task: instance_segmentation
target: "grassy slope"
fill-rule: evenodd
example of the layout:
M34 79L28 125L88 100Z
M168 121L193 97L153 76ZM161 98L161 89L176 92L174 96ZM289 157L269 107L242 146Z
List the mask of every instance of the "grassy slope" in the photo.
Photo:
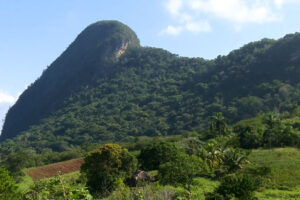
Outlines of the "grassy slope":
M271 173L269 177L271 183L265 187L267 188L257 193L257 197L260 199L300 199L300 150L293 148L276 148L278 149L262 150L253 150L250 156L250 159L253 165L254 164L271 167L272 169Z
M275 186L283 189L292 188L300 185L300 150L293 148L276 148L278 149L264 150L254 150L250 156L252 163L271 167L272 169L271 175L270 177L271 181Z
M35 181L29 176L25 173L26 174L23 178L22 180L23 181L18 184L18 191L23 194L27 192L34 183ZM80 172L78 171L74 172L72 172L67 174L63 174L62 177L65 183L69 185L75 184L77 179L79 178L80 174ZM42 179L41 181L46 181L50 179L48 178L44 178L46 179ZM25 170L23 171L25 172Z
M253 165L268 166L272 168L271 173L268 178L269 178L269 185L265 185L261 190L256 193L257 199L268 200L275 199L277 200L300 199L300 150L293 148L278 148L267 150L261 149L253 150L250 156L250 160ZM192 190L193 198L198 199L204 199L204 194L212 191L217 187L218 183L217 181L213 181L203 178L198 178L194 180ZM180 188L176 188L176 191L180 191Z

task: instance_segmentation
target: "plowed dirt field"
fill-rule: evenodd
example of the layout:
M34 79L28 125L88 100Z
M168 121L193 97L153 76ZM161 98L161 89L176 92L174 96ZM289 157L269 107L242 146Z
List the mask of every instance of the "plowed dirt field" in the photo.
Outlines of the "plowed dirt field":
M55 176L59 171L61 174L65 174L78 171L80 170L80 167L84 161L83 157L78 159L74 159L66 161L56 163L48 165L41 167L36 168L31 170L28 170L27 173L33 180L38 180L46 178L49 178Z

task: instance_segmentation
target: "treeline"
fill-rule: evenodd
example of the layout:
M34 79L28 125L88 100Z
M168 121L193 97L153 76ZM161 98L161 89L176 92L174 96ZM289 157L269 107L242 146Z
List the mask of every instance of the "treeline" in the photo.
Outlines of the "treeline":
M298 122L282 121L277 115L269 114L263 118L263 122L265 126L264 128L261 128L250 125L238 125L234 127L234 131L238 134L240 148L253 149L261 147L263 148L267 148L284 147L288 146L293 147L300 147L300 135Z
M210 135L206 133L204 137L228 136L232 138L232 142L235 143L235 146L245 149L267 148L286 147L300 147L300 132L299 119L295 115L299 115L299 108L293 111L293 114L286 113L285 115L281 116L278 113L262 114L259 115L255 118L243 120L232 126L228 127L226 120L222 115L222 113L217 113L216 116L212 117L213 121L210 126L210 133L215 135Z

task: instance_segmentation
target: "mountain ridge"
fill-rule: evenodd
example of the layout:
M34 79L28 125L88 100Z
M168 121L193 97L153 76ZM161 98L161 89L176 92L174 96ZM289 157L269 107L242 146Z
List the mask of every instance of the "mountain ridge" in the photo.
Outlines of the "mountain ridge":
M116 141L129 140L136 136L146 135L148 136L178 134L186 132L200 132L206 129L209 122L209 118L213 113L221 111L234 122L243 119L254 116L261 112L270 112L276 110L280 112L291 110L300 103L300 88L298 76L300 72L300 61L299 56L300 48L300 33L295 33L278 40L265 39L250 43L237 50L233 51L226 56L220 56L212 60L206 60L202 58L192 58L180 57L162 49L146 47L140 47L137 36L132 46L125 51L123 55L113 54L114 59L105 59L95 64L94 59L86 59L84 66L103 66L107 71L84 73L79 73L79 77L86 76L89 84L79 84L77 90L69 86L73 92L59 100L60 107L53 109L45 115L36 116L40 121L7 137L1 137L0 139L12 138L17 135L13 141L23 141L23 145L38 148L46 147L58 151L62 151L69 147L95 141ZM8 117L5 123L18 124L15 119ZM16 104L9 112L14 109L22 109ZM54 96L49 96L50 100L55 100ZM6 127L6 135L11 131ZM29 98L22 94L21 98ZM134 38L134 34L129 34ZM122 45L126 47L126 42Z

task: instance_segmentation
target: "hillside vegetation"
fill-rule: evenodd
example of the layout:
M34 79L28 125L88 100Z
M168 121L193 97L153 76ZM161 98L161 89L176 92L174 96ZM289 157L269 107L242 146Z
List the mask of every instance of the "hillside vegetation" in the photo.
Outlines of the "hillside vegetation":
M213 60L180 57L161 49L146 47L140 47L137 37L128 27L118 22L105 21L93 24L83 31L64 53L49 67L45 71L40 78L25 91L17 102L9 111L6 118L1 137L2 142L1 151L12 152L22 148L31 148L38 152L49 150L61 152L73 149L92 142L115 141L121 141L126 142L133 141L135 136L162 136L205 131L209 124L209 117L217 112L221 112L234 123L240 120L255 116L260 113L275 111L281 113L292 110L299 105L300 97L300 33L290 34L279 40L272 40L266 39L248 44L226 56L220 56ZM115 56L125 45L127 49L121 57Z
M116 144L92 144L61 153L53 152L48 150L38 154L28 148L2 156L2 162L0 162L0 182L11 185L11 187L2 187L3 193L7 195L14 195L19 199L29 200L50 199L103 199L144 200L148 199L167 200L193 199L220 200L239 199L243 200L266 199L299 199L300 175L298 168L300 155L299 150L291 147L299 147L300 143L299 120L299 107L291 112L280 116L273 114L261 114L256 117L240 121L232 126L228 126L221 112L207 119L210 123L210 128L200 133L186 133L174 136L138 137L132 142ZM80 159L57 163L27 170L23 169L80 156L84 156L84 161ZM147 170L147 178L135 179L134 174L140 170ZM55 175L53 178L33 181L28 176L24 176L24 171L33 178L39 179ZM62 174L78 170L83 161L79 172L62 176ZM14 180L10 177L8 172L1 167L8 169ZM10 147L6 144L1 147Z

